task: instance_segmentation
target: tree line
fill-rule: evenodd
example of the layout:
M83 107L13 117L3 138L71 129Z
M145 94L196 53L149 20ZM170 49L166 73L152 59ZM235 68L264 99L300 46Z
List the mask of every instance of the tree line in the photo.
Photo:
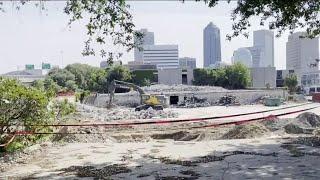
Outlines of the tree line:
M193 84L201 86L205 85L214 86L220 86L229 89L243 89L249 86L251 81L250 72L248 68L244 65L240 63L236 63L236 64L230 66L222 67L215 69L195 69L194 72L194 77Z

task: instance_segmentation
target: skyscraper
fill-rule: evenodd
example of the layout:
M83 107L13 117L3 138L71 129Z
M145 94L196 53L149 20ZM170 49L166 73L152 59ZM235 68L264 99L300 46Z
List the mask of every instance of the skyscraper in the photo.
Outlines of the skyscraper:
M205 27L205 28L203 32L203 42L204 62L204 67L209 67L211 64L211 66L221 61L221 50L220 33L220 29L215 25L211 22Z
M143 47L146 45L154 45L154 33L152 32L148 32L148 30L146 29L142 29L137 32L141 32L143 35L143 37L142 38L134 37L134 40L142 49L135 48L134 51L134 61L143 61Z
M259 64L259 67L274 67L274 35L273 31L267 30L259 30L253 32L253 36L254 40L253 45L253 49L250 50L258 51L256 50L260 49L260 58L258 59L253 59L254 63L253 61L254 64ZM255 61L260 61L258 62Z
M304 37L307 34L304 32L298 32L294 33L288 37L288 41L286 44L286 68L290 70L294 70L298 77L299 84L302 77L302 80L308 81L309 77L307 77L303 78L304 75L310 74L310 78L312 73L313 74L319 74L319 63L317 59L319 59L319 38L314 38L312 39ZM309 85L313 83L314 82L309 81L310 83ZM306 85L308 84L303 84Z

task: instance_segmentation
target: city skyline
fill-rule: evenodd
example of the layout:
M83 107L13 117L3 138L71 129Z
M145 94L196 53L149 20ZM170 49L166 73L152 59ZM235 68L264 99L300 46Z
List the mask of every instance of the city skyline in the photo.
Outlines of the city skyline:
M7 13L2 14L0 18L0 23L1 27L0 32L3 35L0 44L0 61L5 62L0 68L0 73L16 70L18 65L21 67L25 64L41 64L41 62L49 62L54 65L64 65L77 62L82 63L86 63L97 66L103 59L98 56L94 57L83 57L81 53L84 46L85 32L82 22L74 24L70 30L67 26L68 18L63 12L64 2L46 2L47 11L43 12L37 11L31 1L18 11L11 9L10 3L7 3ZM233 51L241 47L251 46L253 37L252 32L248 39L241 37L234 38L231 42L225 40L225 35L232 32L231 28L230 11L236 4L232 2L229 4L223 2L214 8L208 8L205 4L193 2L172 2L168 3L162 2L129 2L132 8L132 12L136 29L146 28L156 34L155 42L158 44L178 44L180 57L196 57L198 66L202 67L203 63L202 32L204 27L211 21L221 28L221 40L222 60L230 62ZM279 69L285 69L285 44L289 33L285 32L280 38L275 39L275 66ZM257 18L253 18L252 27L249 32L261 29L266 29L266 27L259 26L259 22ZM124 55L123 59L124 63L133 60L134 56L133 50L129 53ZM33 42L31 47L28 42Z

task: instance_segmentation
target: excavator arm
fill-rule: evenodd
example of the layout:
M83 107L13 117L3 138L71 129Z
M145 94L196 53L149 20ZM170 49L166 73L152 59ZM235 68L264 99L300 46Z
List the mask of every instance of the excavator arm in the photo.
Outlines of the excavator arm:
M145 94L146 94L144 90L140 87L132 83L116 80L113 80L109 86L109 100L108 107L112 107L113 102L114 98L114 95L116 88L124 87L128 87L138 92L140 96L140 102L142 105L142 95Z

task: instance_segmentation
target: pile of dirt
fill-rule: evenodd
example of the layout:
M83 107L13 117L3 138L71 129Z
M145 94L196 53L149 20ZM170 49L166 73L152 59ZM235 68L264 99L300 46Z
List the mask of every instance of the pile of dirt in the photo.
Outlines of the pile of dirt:
M240 139L253 138L260 137L264 135L270 131L262 124L260 123L249 123L251 124L239 125L235 126L234 128L230 130L222 136L222 139Z
M289 134L301 134L305 132L305 130L296 124L290 123L284 126L284 128L285 132Z
M311 128L312 127L320 127L320 118L317 114L310 112L307 112L303 113L298 116L297 115L297 120L301 123L305 124L306 126Z
M290 120L291 121L284 126L283 127L286 133L291 134L312 134L312 132L316 129L314 128L320 127L320 117L317 115L313 113L309 112L305 112L305 113L300 114L297 118Z
M179 132L167 133L159 134L155 134L151 135L151 138L156 139L172 139L176 141L189 141L194 140L198 138L200 134L196 133L190 133L186 131L177 131Z

